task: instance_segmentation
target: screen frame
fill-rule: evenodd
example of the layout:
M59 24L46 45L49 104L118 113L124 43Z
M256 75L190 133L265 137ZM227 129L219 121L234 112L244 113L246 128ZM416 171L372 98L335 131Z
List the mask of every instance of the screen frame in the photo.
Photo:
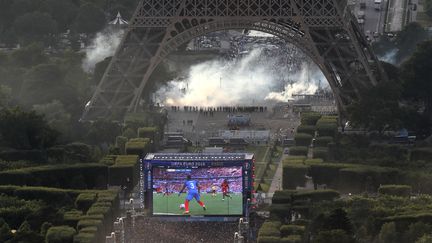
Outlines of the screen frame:
M190 219L195 218L198 220L219 220L223 219L236 218L247 215L249 210L249 202L252 196L254 183L253 181L254 159L243 157L244 158L228 159L207 159L199 158L181 159L183 160L175 159L168 160L166 159L146 159L142 160L142 176L143 184L142 182L144 196L145 206L149 215L153 217L168 218L188 218ZM234 166L242 167L242 179L243 189L242 193L243 197L242 204L243 207L242 214L235 215L231 214L229 215L177 215L179 216L153 214L153 167L156 167L168 169L191 169L196 168L227 167L236 167Z

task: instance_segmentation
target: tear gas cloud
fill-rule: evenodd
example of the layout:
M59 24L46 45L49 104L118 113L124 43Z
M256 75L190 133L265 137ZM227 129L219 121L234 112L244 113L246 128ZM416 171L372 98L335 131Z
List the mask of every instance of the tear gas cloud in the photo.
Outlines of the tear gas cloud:
M83 62L83 69L88 72L94 71L95 64L103 60L107 57L114 55L116 49L120 43L125 30L119 29L108 28L103 31L98 33L86 50L86 54L85 58Z
M308 62L304 62L296 68L290 65L286 65L286 57L281 56L263 55L264 49L259 48L251 51L246 55L236 60L215 60L209 61L192 66L184 79L176 79L161 87L154 95L154 101L165 105L188 106L213 106L236 105L245 105L284 102L289 101L294 93L313 94L318 88L318 82L321 81L326 84L325 78L317 66ZM295 55L288 57L296 59Z

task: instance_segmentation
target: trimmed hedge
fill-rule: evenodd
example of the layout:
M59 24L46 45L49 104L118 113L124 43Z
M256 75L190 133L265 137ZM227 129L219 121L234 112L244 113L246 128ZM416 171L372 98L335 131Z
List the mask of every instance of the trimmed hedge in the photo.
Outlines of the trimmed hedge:
M74 236L74 240L73 243L92 243L96 242L96 234L90 233L79 232L78 234Z
M303 235L305 231L305 226L297 225L282 225L280 229L280 230L282 237L286 237L290 235Z
M160 138L161 135L159 131L158 127L143 127L138 129L138 137L143 138L149 138L152 151L153 151L159 146Z
M320 147L316 147L312 149L313 153L313 158L316 159L321 159L325 161L328 159L328 149L326 148Z
M120 150L121 155L126 153L125 147L128 140L128 138L123 136L117 136L116 139L116 148L117 146Z
M46 243L73 243L74 236L76 233L75 229L71 227L67 226L53 226L55 227L50 227L47 232L45 240Z
M18 187L14 192L14 196L27 200L42 200L47 203L60 205L67 204L72 204L72 200L68 193L64 190L52 188L34 187Z
M280 237L280 232L279 227L280 229L281 223L278 221L267 221L265 222L264 222L259 231L258 235L259 237L264 236L269 236Z
M274 203L270 205L269 209L271 217L271 218L276 219L282 219L291 217L291 205L289 204L278 204ZM273 236L272 234L271 236Z
M56 187L61 188L91 189L96 188L106 188L107 180L107 166L100 164L74 164L70 165L62 164L60 165L53 165L36 167L32 167L20 169L0 172L0 185L11 185L9 184L17 185L40 186Z
M281 238L280 242L283 243L299 243L303 242L302 240L302 236L300 235L289 235L289 236Z
M76 227L76 226L78 222L81 218L83 214L82 211L77 210L73 209L73 210L65 212L63 215L63 223L67 225L72 227Z
M303 133L297 133L295 136L294 141L295 139L296 146L309 146L311 143L313 136L309 134Z
M339 189L343 191L357 192L358 193L366 191L371 191L375 192L380 184L389 184L396 183L400 175L399 171L396 169L384 167L372 166L363 166L358 166L341 169L339 172Z
M321 118L321 114L313 112L309 112L305 113L302 113L301 116L301 124L304 125L309 125L313 126L316 125L317 121Z
M126 154L131 155L135 155L142 156L146 153L150 152L149 139L141 138L136 138L134 139L130 139L129 142L127 142L125 146Z
M126 186L128 190L132 190L133 186L137 184L139 179L139 156L135 155L120 155L116 157L115 164L108 168L109 172L109 184L111 185Z
M335 137L336 136L338 127L336 123L322 123L318 125L317 126L317 131L319 136L322 137L327 136L331 137Z
M297 133L301 133L308 134L312 136L316 135L315 134L316 129L315 126L307 125L300 125L297 129Z
M297 200L311 200L312 202L327 201L331 201L339 197L340 195L338 191L328 189L326 190L312 190L296 191L298 192L294 194L294 199Z
M43 152L40 150L15 150L11 151L6 151L0 152L0 160L11 161L29 161L38 163L45 162L46 162L45 156Z
M280 243L281 241L280 237L272 236L259 236L257 240L258 243Z
M307 156L308 152L308 147L302 146L294 146L296 147L291 147L289 151L289 154L292 155L296 155Z
M326 146L330 143L333 143L334 141L333 137L327 136L323 136L321 137L317 137L314 142L314 147L328 147Z
M411 151L411 161L416 161L421 160L428 161L432 161L432 147L425 147L423 148L416 148Z
M304 188L306 180L305 175L308 174L309 168L309 166L300 164L288 164L290 165L285 165L283 166L283 170L282 185L283 189L295 189L299 186Z
M408 197L410 196L412 191L412 187L407 185L381 185L378 190L379 194L384 195L389 195L403 197Z
M79 195L75 201L75 204L76 208L84 212L86 212L96 200L96 193L95 193L85 192L87 193L83 193L79 194Z

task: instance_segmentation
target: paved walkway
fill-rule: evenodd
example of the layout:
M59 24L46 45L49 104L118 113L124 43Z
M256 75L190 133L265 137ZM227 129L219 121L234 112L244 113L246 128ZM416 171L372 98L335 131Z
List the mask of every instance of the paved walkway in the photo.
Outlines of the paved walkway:
M273 195L274 192L278 190L282 190L282 181L283 165L282 161L288 156L285 154L283 154L280 160L271 184L268 193L270 194L268 195Z

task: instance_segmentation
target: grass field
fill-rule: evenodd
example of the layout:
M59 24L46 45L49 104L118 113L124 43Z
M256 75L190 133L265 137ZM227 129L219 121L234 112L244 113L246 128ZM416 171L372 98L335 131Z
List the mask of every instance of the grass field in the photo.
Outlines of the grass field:
M189 204L190 215L241 215L243 210L242 203L242 193L230 194L233 199L226 198L222 202L222 194L218 193L215 197L212 197L211 194L203 193L201 195L201 201L203 201L206 206L206 211L203 210L196 201L194 198ZM172 194L168 196L164 196L161 194L153 193L153 215L182 215L184 211L179 209L180 204L184 203L185 198L187 194L183 193L179 198L178 194Z

